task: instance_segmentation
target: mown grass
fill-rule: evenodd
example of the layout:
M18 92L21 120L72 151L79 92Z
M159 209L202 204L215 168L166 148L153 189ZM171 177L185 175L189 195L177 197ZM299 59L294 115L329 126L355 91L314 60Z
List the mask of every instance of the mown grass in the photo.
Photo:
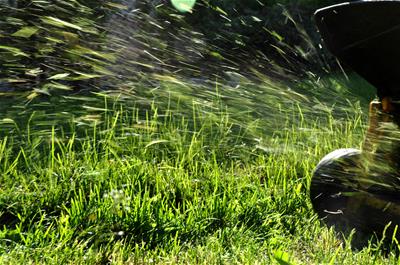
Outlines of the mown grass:
M341 241L317 220L307 196L312 169L323 155L337 148L360 146L363 136L364 118L359 106L351 105L347 116L338 118L327 112L310 119L296 103L289 109L275 109L276 124L284 124L278 132L266 134L272 130L261 130L258 122L235 116L218 93L204 106L194 99L187 105L172 100L161 108L155 102L148 108L124 104L121 95L112 98L104 93L103 108L85 106L96 113L82 116L66 115L61 123L54 122L40 123L34 111L24 124L7 118L2 120L4 130L0 142L0 223L0 264L163 264L167 263L216 264L378 264L397 263L396 255L384 252L379 244L372 243L365 249L355 252L348 243Z

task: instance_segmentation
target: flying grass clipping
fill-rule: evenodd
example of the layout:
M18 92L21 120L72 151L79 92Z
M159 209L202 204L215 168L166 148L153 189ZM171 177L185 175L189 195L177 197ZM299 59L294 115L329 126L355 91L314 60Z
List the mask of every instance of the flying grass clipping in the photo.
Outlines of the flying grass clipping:
M196 2L196 0L171 0L172 5L180 12L184 13L189 12L191 12Z

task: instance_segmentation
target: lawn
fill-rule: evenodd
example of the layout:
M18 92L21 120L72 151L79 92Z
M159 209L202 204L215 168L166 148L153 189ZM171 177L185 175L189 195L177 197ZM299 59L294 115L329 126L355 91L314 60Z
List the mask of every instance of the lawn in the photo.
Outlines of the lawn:
M4 16L0 29L0 209L0 264L358 264L400 264L398 241L371 240L362 250L351 248L351 235L345 239L322 223L312 209L309 193L312 171L323 156L338 148L361 148L366 130L368 103L377 94L368 84L338 65L322 46L311 16L315 9L333 1L197 1L193 12L179 13L166 1L153 0L119 1L0 1L0 11Z
M360 147L363 138L366 116L366 105L344 99L332 107L323 102L323 96L304 95L267 80L252 85L258 90L251 90L251 83L243 83L242 96L235 96L227 84L215 82L211 89L180 80L159 78L158 91L150 101L132 99L133 90L106 91L87 95L59 96L59 102L36 99L28 104L29 111L22 111L18 104L7 109L1 118L0 159L1 180L0 185L0 264L274 264L397 264L396 244L391 252L378 242L371 242L366 248L356 251L351 248L349 239L343 241L321 223L313 211L308 195L310 180L313 169L321 157L333 150L345 147ZM338 80L323 83L335 94L341 88ZM259 95L251 100L245 96L259 90Z

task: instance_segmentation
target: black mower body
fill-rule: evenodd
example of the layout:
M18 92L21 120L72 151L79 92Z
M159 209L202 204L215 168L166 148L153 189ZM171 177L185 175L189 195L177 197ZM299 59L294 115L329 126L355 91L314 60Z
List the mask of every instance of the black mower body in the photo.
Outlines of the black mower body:
M310 196L313 207L319 216L327 225L336 227L340 232L348 232L355 228L360 235L368 237L372 234L382 237L385 230L388 236L400 230L400 0L396 1L379 0L381 1L359 1L349 2L324 8L316 11L315 15L316 23L325 45L339 60L376 87L379 100L372 101L370 105L368 130L361 150L349 149L341 149L334 151L323 158L314 171L310 188ZM400 232L393 236L400 240Z
M362 1L348 2L324 8L316 11L315 16L317 26L326 46L339 60L348 66L377 88L378 96L380 98L388 97L399 100L400 98L400 1L384 1Z

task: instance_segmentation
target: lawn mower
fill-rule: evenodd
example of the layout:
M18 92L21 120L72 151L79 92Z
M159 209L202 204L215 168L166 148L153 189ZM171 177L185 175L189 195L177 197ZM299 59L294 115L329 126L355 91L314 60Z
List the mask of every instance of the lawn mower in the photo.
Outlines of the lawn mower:
M362 238L369 237L374 234L379 238L385 237L395 240L400 240L400 176L400 1L370 0L348 2L316 10L315 16L316 24L325 45L328 49L342 64L351 69L377 88L377 98L370 103L368 128L361 149L341 149L334 151L323 158L316 167L310 185L310 196L313 207L319 218L329 226L333 226L336 230L347 234L354 230Z

